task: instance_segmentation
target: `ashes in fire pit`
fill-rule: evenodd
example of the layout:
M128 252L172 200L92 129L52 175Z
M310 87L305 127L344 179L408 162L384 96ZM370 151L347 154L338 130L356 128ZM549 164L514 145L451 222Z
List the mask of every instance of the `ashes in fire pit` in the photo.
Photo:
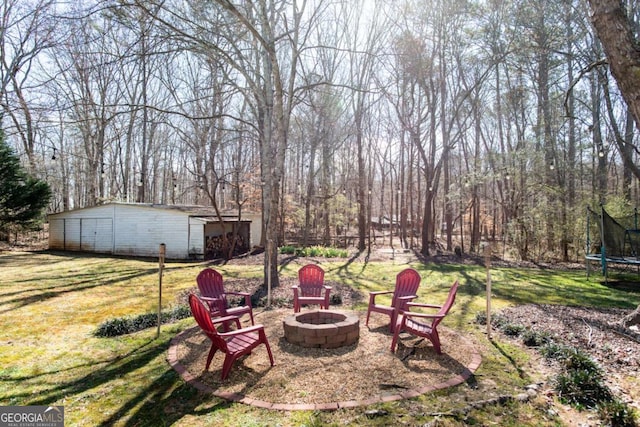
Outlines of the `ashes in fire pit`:
M329 349L350 345L356 343L359 339L359 318L357 314L344 313L327 310L318 310L314 311L299 313L286 317L283 322L284 334L286 340L290 343L304 347Z

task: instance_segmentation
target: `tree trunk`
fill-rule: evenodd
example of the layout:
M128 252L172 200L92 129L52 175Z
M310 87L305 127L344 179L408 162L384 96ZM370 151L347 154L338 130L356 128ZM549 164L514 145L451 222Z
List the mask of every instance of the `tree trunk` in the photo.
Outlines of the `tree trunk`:
M601 42L609 63L610 70L617 83L622 95L634 116L636 123L640 123L640 78L640 51L637 47L637 41L632 32L632 25L623 7L623 3L618 0L588 0L592 11L592 23Z
M610 70L616 80L621 93L634 117L636 124L640 123L640 72L640 51L637 46L637 41L632 30L633 25L623 8L623 3L618 0L589 0L589 4L593 13L592 22L608 59ZM621 324L626 327L640 323L640 304L634 311L621 320Z

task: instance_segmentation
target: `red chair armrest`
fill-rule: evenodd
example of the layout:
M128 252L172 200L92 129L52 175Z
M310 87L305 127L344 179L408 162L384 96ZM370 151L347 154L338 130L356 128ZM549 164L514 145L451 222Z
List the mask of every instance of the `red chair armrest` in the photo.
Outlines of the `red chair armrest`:
M250 296L250 294L246 292L232 291L234 292L226 292L226 294L231 295L235 295L242 296L247 297L245 296Z
M221 317L217 317L212 319L212 323L215 325L216 324L225 322L230 321L234 321L239 319L239 317L234 315L229 315L227 316Z
M442 314L431 314L425 313L413 312L405 311L404 314L405 318L410 318L414 317L421 318L435 319L439 318L443 318L446 316Z
M220 298L210 297L206 297L202 296L201 299L202 300L208 305L210 309L214 309L219 311L223 314L224 314L226 310L226 306L224 300Z
M394 292L392 291L373 291L369 294L375 296L383 294L390 294Z
M370 292L369 296L370 296L369 300L369 304L375 304L375 298L379 295L387 294L391 294L394 292L392 291L372 291L374 292Z
M418 295L408 295L406 296L398 297L395 302L395 308L399 310L401 306L405 306L409 305L412 300L418 297L416 296Z
M217 334L222 337L231 337L237 335L241 335L252 332L259 332L260 330L264 330L264 326L261 324L257 324L252 326L228 332L221 333Z
M442 305L429 304L413 302L409 302L408 301L407 306L412 307L429 308L440 309L442 308Z

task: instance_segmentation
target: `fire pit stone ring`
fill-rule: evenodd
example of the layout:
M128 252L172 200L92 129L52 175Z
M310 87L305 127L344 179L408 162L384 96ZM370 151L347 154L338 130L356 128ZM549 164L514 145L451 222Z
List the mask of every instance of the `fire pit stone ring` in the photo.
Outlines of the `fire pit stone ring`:
M326 349L337 348L354 344L359 340L359 318L357 314L340 312L328 310L317 310L307 312L297 313L287 317L283 320L284 336L289 343L309 348L321 348Z

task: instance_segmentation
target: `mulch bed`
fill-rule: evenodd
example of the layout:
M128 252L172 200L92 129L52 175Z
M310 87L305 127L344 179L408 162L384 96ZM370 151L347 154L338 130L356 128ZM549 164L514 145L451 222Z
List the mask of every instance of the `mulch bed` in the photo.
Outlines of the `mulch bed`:
M633 310L625 309L552 305L526 304L501 310L499 314L513 324L519 324L535 331L548 333L554 342L581 350L590 355L605 372L605 380L612 391L628 403L640 410L640 335L636 328L622 328L618 321ZM505 337L505 339L518 340L512 337Z

